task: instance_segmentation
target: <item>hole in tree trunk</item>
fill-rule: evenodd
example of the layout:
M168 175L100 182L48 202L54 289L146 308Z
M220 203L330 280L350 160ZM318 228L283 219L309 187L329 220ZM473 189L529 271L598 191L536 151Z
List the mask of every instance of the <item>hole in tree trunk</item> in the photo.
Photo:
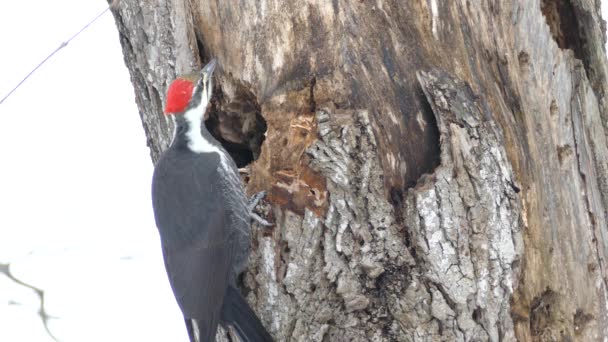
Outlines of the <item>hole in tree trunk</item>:
M230 87L234 89L234 94L229 98L220 90L222 85L216 79L214 94L205 121L205 126L231 156L239 168L245 167L259 157L260 149L265 137L267 126L266 122L262 116L260 106L255 95L247 88L236 81ZM199 33L195 32L199 57L202 65L211 58L205 54L204 44ZM225 77L223 81L230 82L229 77Z
M267 128L267 124L261 114L261 110L256 98L253 93L243 86L237 84L234 98L229 100L219 91L213 102L205 124L210 133L219 141L231 156L239 168L243 167L254 161L259 157L261 146L265 138L265 133Z
M437 121L430 103L424 94L420 92L419 98L421 105L421 109L427 124L427 130L428 132L424 143L428 146L428 151L425 157L426 163L421 163L424 167L421 169L420 176L415 179L417 180L412 179L408 185L407 183L407 188L414 187L423 174L431 174L435 172L436 168L440 165L441 161L440 133Z
M550 29L552 35L558 46L562 49L569 49L573 51L576 58L582 60L587 70L588 68L588 60L586 59L585 48L586 39L580 25L578 16L579 12L572 4L570 0L541 0L541 10Z

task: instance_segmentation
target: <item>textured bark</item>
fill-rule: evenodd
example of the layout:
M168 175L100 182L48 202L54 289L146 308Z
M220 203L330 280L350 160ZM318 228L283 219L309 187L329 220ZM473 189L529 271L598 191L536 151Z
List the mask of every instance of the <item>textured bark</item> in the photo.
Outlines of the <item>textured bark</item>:
M255 226L250 267L242 282L251 303L277 340L311 341L558 340L593 341L608 338L607 256L608 252L608 120L604 23L599 16L599 0L440 1L436 0L399 1L291 0L225 1L149 0L144 5L132 0L123 0L114 12L153 161L170 142L171 122L161 114L165 88L175 75L195 70L212 56L220 60L214 99L206 123L241 165L248 165L248 191L268 190L268 198L260 210L276 224L270 229Z

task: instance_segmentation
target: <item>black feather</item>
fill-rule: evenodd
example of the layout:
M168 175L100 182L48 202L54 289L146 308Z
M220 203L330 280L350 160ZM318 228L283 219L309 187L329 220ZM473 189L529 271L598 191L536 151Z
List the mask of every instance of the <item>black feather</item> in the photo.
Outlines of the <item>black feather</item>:
M244 342L273 342L272 338L263 325L255 313L236 287L230 286L226 292L223 305L221 318L223 326L230 325L234 327L240 339Z

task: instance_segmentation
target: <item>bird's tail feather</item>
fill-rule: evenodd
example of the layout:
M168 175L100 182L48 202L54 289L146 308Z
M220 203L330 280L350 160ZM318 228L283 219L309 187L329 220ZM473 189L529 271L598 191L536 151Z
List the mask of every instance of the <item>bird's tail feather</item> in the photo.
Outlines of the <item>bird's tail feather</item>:
M189 337L189 341L192 342L197 342L196 339L194 332L194 328L191 319L185 318L185 322L187 329L187 330Z
M222 323L225 324L232 325L238 336L243 342L273 342L272 338L263 325L255 313L241 294L239 290L230 285L226 292L222 312Z
M216 335L217 327L219 323L218 320L212 320L211 322L207 322L197 319L193 319L185 318L185 321L189 337L190 342L214 342Z

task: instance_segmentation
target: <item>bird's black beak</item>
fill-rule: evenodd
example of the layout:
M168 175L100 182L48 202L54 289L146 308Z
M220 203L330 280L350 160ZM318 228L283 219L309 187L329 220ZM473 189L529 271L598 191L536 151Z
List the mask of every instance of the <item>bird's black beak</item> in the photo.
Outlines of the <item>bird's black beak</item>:
M197 107L204 99L204 104L206 107L213 94L213 79L212 74L216 67L217 63L217 59L213 58L210 62L201 69L195 89L191 99L189 102L187 109L193 108Z
M214 71L216 67L217 63L217 59L214 58L206 64L201 71L202 74L207 75L207 77L210 77Z

